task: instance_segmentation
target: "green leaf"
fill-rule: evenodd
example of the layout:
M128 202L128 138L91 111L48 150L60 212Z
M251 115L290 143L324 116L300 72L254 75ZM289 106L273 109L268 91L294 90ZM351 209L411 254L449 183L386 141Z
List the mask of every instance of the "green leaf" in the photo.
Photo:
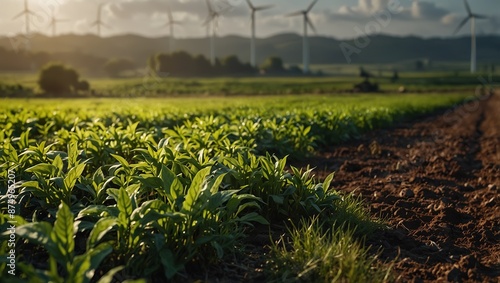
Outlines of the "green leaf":
M255 212L253 212L238 218L238 221L249 224L252 224L249 222L256 222L265 225L269 225L269 222L262 216Z
M117 224L117 219L114 217L106 217L100 219L96 222L94 227L91 231L87 240L87 248L88 250L94 247L96 243L100 241L106 234L109 231Z
M222 258L224 254L224 253L223 249L219 243L215 241L211 241L210 243L215 250L216 250L217 256L219 259L223 259Z
M73 215L68 207L65 203L61 203L57 212L56 216L56 220L50 236L51 239L57 247L58 250L62 258L56 258L63 266L71 264L73 260L74 244L74 220Z
M68 167L72 167L76 164L77 164L78 153L77 146L77 142L75 141L70 141L68 144Z
M43 246L51 244L51 240L50 235L51 235L52 227L49 223L45 222L37 222L33 223L29 223L18 227L17 226L15 231L17 235L24 238L29 240L32 243Z
M126 160L126 159L118 155L112 154L110 155L115 158L115 159L119 161L119 163L123 165L123 166L127 168L131 166L129 164Z
M207 176L210 174L211 168L207 167L197 172L195 176L188 191L185 199L183 203L182 210L184 212L189 212L195 210L195 205L200 197L208 188L206 181Z
M130 221L130 216L132 215L133 209L132 202L128 193L124 188L119 188L121 189L108 189L108 194L112 196L115 200L117 203L117 207L119 211L119 215L118 216L119 222L123 224L123 225L127 225Z
M276 204L284 204L284 202L285 198L283 196L277 195L270 195L270 196Z
M59 174L57 173L62 172L63 168L64 165L62 160L60 156L61 155L56 155L56 156L53 161L52 163L53 167L54 165L58 170L56 174Z
M169 250L168 249L164 249L160 251L160 259L165 271L165 275L169 280L173 278L176 274L184 268L184 265L177 262L175 258L173 253Z
M112 283L114 275L125 268L124 266L119 266L110 270L97 281L97 283Z
M51 164L43 163L39 163L41 164L37 164L25 170L28 172L38 174L51 176L55 176L57 172L57 167Z
M163 184L162 179L161 179L157 177L149 177L145 178L140 177L136 178L147 188L159 188L163 187Z
M214 194L210 197L208 205L206 209L210 211L214 211L219 207L223 205L224 203L229 201L233 195L239 192L241 190L224 190L226 191L221 191Z
M117 208L113 207L109 207L105 205L90 205L80 211L77 217L77 219L84 218L82 217L89 216L97 217L110 216L118 216L119 212Z
M173 172L164 165L162 163L162 167L160 173L160 177L163 183L163 189L167 192L165 193L170 194L170 191L173 183L176 178L177 178Z
M244 210L248 208L253 208L260 209L260 205L257 202L253 201L251 202L247 202L243 204L238 207L238 212L237 210L236 215L238 215Z
M334 173L332 173L328 175L325 179L323 183L323 188L325 192L328 191L329 188L332 181L334 177Z
M218 192L220 186L223 180L226 175L226 173L216 176L218 177L214 179L210 182L210 192L213 194L217 192Z
M67 174L66 178L64 180L65 186L66 184L66 189L70 191L75 185L78 178L80 177L84 170L86 165L84 164L80 164L75 167L71 168Z
M88 283L93 278L95 271L103 260L107 256L113 251L112 246L106 243L103 243L81 255L75 257L74 261L69 272L69 276L70 282L81 283Z
M34 188L38 189L39 187L39 183L36 181L27 181L22 183L22 187L27 188Z

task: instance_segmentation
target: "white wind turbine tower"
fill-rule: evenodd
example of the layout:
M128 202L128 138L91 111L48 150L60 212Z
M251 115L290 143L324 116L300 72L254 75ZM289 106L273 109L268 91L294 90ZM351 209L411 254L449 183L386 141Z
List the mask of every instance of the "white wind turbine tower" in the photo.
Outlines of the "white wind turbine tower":
M206 24L208 28L211 23L211 25L212 33L210 41L210 60L212 65L215 65L215 44L216 30L218 26L218 19L220 15L220 13L214 9L210 1L211 0L206 0L207 5L208 9L208 15L207 19L204 24L205 26Z
M477 69L476 52L476 41L475 20L478 19L485 19L488 17L481 15L472 13L471 9L467 1L465 0L464 1L464 2L466 9L468 13L467 17L461 22L457 28L454 33L455 35L470 19L471 23L471 64L470 69L471 67L471 73L475 73Z
M288 16L292 16L303 15L304 22L303 23L303 29L304 27L303 36L303 71L305 74L309 73L310 56L309 51L308 30L308 25L315 32L317 31L308 16L308 14L312 9L314 6L318 1L319 0L314 0L309 6L306 10L303 10L292 13L287 15Z
M57 23L63 22L67 22L69 20L61 19L56 18L55 14L54 9L51 9L51 20L49 24L49 28L50 26L52 30L52 37L55 37L57 32L57 27L56 29Z
M168 45L169 49L169 52L172 52L173 50L174 36L174 25L179 25L182 23L174 20L170 7L167 7L167 15L168 19L166 25L165 23L164 27L169 27L169 41Z
M27 50L30 50L30 16L37 16L37 14L30 10L28 5L28 1L26 0L24 0L24 10L15 16L13 19L14 20L24 15L25 17L26 36L27 40L26 47Z
M98 7L96 22L95 20L91 25L92 27L95 26L97 27L97 34L100 38L101 34L101 26L103 27L110 28L101 20L101 16L102 8L103 4L100 4Z
M250 0L246 0L251 10L251 53L250 60L251 66L255 67L256 65L256 46L255 42L256 38L256 29L255 20L256 20L255 16L256 12L268 9L273 7L275 5L258 6L254 6L252 2Z

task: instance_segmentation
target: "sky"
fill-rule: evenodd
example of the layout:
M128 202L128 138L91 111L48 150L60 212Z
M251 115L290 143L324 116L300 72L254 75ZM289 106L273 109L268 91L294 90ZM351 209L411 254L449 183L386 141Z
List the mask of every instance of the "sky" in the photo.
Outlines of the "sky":
M121 34L137 34L150 37L166 36L170 30L166 27L168 6L172 11L174 20L180 23L175 26L175 37L180 38L202 37L206 35L207 29L203 25L208 16L206 0L28 0L29 9L37 15L30 18L31 31L51 35L53 30L49 26L52 10L58 19L69 20L57 24L57 34L81 34L96 33L96 28L90 25L96 20L98 4L103 4L102 21L108 26L102 28L102 36L111 36ZM414 0L319 0L308 15L316 28L316 34L342 39L377 33L404 36L412 35L423 37L453 37L455 29L467 15L464 2L460 0L442 0L436 1ZM288 17L284 15L300 10L306 9L313 0L251 0L255 6L274 4L273 8L257 13L257 37L265 37L281 33L302 33L304 19L300 16ZM245 0L211 0L213 8L221 13L218 22L217 35L250 36L250 10ZM478 35L493 34L500 35L500 0L469 0L473 12L489 17L484 20L477 20L476 29ZM24 9L24 0L0 0L0 35L9 36L25 32L25 16L12 19ZM466 24L456 35L461 36L470 34L470 25Z

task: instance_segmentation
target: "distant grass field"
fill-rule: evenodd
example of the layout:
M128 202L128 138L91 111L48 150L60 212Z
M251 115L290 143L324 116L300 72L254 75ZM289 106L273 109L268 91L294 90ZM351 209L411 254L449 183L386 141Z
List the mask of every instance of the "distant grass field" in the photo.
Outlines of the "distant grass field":
M256 99L250 96L233 97L193 97L161 98L131 98L127 99L105 98L78 98L69 100L61 99L0 99L0 112L11 109L40 109L40 108L57 111L66 111L77 108L79 113L121 112L123 109L134 110L142 109L144 112L169 111L176 114L194 112L201 112L224 111L228 109L237 109L244 108L253 109L270 110L274 113L296 109L319 109L326 110L330 109L347 108L394 107L394 104L429 104L429 100L439 104L448 101L459 101L471 95L466 92L457 92L448 94L431 93L423 94L367 94L309 95L277 95L263 96Z
M220 78L186 78L145 76L141 77L119 78L82 78L89 80L92 88L92 94L96 96L125 97L139 97L143 96L156 97L166 96L207 95L241 95L306 94L339 93L350 92L355 84L364 80L359 77L359 66L350 65L346 66L328 65L329 66L315 65L316 69L335 70L341 72L334 76L306 77L256 77L234 78L230 77ZM370 80L379 84L381 92L397 92L400 87L404 86L408 92L434 92L473 91L485 82L491 82L500 81L500 75L490 77L480 72L476 75L472 75L465 71L459 73L450 71L425 71L421 72L411 71L398 72L399 78L396 82L391 80L393 73L388 66L376 66L372 65L364 68L374 76ZM32 73L0 73L0 96L14 96L28 92L28 95L36 95L42 93L37 84L37 75ZM24 89L18 92L19 85Z

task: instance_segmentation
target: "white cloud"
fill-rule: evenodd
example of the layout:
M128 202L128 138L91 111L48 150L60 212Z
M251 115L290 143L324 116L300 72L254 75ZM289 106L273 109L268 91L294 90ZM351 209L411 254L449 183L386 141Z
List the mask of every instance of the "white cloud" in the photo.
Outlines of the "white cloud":
M451 25L457 23L458 19L458 15L453 13L450 13L443 17L442 16L441 22L446 25Z
M416 19L420 19L433 20L442 21L443 17L444 17L450 14L450 12L442 8L438 7L435 3L427 2L422 2L415 0L412 4L411 9L411 13L412 17Z
M357 20L382 13L385 11L390 11L395 18L402 20L422 20L441 21L443 17L447 16L450 12L443 8L441 8L434 3L415 0L409 5L405 6L400 0L358 0L357 5L351 6L343 5L331 16L341 16L342 20L350 19L353 20Z

